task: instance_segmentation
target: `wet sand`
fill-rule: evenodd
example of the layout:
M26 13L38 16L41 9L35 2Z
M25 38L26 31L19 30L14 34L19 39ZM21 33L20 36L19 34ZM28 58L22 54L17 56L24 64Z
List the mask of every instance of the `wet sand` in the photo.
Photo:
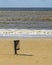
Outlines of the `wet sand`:
M7 38L0 38L0 65L52 65L52 38L18 38L17 37L17 41L19 39L20 41L20 50L18 51L18 55L14 55L14 42L12 42L16 39L12 38L14 39L10 38L6 39Z

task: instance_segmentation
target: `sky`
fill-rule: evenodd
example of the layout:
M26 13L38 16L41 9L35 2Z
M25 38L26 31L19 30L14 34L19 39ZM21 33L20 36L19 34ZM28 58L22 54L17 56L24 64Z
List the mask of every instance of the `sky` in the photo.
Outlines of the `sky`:
M52 7L52 0L0 0L0 7Z

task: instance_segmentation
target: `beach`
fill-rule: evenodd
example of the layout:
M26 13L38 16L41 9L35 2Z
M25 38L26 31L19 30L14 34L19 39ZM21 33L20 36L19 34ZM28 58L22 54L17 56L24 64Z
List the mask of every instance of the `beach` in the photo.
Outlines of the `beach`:
M19 11L15 10L17 11L7 10L0 10L0 65L52 65L52 11ZM19 54L15 55L14 50L14 40L19 40L20 42L19 41L20 45L20 50L17 51L17 53Z
M52 38L0 38L0 65L52 65ZM18 55L15 55L14 52L14 40L20 40L20 50L18 50Z

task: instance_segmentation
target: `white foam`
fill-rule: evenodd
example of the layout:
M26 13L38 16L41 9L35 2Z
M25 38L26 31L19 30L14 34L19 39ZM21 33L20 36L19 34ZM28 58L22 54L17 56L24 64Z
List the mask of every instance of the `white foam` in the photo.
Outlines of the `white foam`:
M0 29L0 36L3 37L52 37L52 30L41 30L29 29Z

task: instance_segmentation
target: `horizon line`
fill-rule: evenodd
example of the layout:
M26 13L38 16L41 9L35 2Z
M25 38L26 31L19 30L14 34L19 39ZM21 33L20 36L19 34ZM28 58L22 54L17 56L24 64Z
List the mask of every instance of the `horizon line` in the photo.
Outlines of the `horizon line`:
M52 7L0 7L0 11L6 11L4 10L9 11L52 11Z

